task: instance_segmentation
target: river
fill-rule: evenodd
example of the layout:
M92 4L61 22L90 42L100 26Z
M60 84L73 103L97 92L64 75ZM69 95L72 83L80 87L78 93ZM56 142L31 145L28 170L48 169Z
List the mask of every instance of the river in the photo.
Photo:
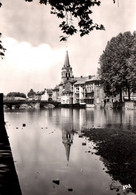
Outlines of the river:
M94 154L96 151L95 142L89 140L87 137L81 136L82 131L91 128L102 128L106 127L110 128L123 126L128 129L136 127L136 111L132 110L128 110L120 112L118 111L108 110L90 109L92 108L82 109L57 108L55 109L50 109L35 111L19 111L5 112L6 129L8 134L16 169L18 176L22 193L24 195L66 195L70 194L79 195L112 195L123 194L123 191L117 192L123 187L119 180L114 180L112 176L108 173L102 156Z

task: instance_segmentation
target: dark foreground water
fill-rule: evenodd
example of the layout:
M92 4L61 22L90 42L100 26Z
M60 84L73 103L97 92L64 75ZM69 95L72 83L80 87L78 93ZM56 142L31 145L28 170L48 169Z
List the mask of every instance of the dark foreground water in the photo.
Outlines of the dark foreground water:
M17 172L19 179L21 189L23 195L65 195L69 194L80 195L113 195L126 194L125 187L120 181L116 180L109 174L105 165L106 159L103 159L101 155L96 155L97 150L95 146L97 144L86 137L80 135L84 129L85 130L97 128L125 128L130 131L136 129L136 111L128 110L121 112L110 110L80 109L66 109L62 108L60 109L53 109L29 112L26 111L22 112L9 112L5 113L6 127L8 133ZM127 194L135 194L130 192ZM128 182L128 187L130 186Z

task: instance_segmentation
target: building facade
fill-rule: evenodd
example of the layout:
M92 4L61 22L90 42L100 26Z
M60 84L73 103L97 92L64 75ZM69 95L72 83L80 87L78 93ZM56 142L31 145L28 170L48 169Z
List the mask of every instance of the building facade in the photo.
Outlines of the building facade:
M104 98L104 94L103 90L101 86L101 82L98 76L91 75L83 77L84 76L78 77L74 77L71 65L70 64L68 52L67 50L66 53L64 64L61 70L61 82L59 85L58 100L64 105L70 105L70 104L74 105L78 104L81 105L85 104L89 107L99 106L103 106Z
M64 62L63 66L61 70L61 81L59 85L58 85L53 89L46 89L44 94L45 98L43 99L50 100L59 102L63 105L77 105L81 106L82 105L86 105L87 107L102 106L103 106L104 98L104 94L103 89L101 85L101 82L98 76L90 75L88 76L74 77L72 68L70 64L68 51L66 51L65 59Z
M63 105L76 105L74 106L79 105L79 106L84 105L87 107L103 107L107 106L112 108L114 103L119 102L120 102L120 96L118 95L114 97L106 97L102 86L101 81L98 75L93 75L77 77L74 77L72 68L70 64L68 51L66 51L66 53L64 63L61 70L61 81L59 85L58 85L53 89L45 89L44 91L35 93L32 88L28 94L29 99L32 100L43 100L60 102L62 106ZM124 102L129 100L128 97L128 92L123 90L122 95L122 101ZM131 93L130 96L131 101L136 101L136 93Z
M73 74L72 68L70 64L69 59L68 51L66 51L66 54L64 64L61 71L61 83L59 85L59 99L61 103L61 104L66 105L72 105L73 103L73 85L75 81Z

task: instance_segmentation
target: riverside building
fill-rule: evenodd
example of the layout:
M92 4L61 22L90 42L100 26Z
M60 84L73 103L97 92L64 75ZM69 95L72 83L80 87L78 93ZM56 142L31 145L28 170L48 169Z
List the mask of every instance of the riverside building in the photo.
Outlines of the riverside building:
M44 89L44 91L35 93L31 89L29 93L30 99L36 99L40 100L53 101L60 102L62 106L67 107L73 106L86 107L103 107L104 105L104 99L105 95L102 87L100 78L96 75L82 76L78 77L74 77L72 68L70 64L69 55L67 50L65 58L64 63L61 70L61 82L53 89Z
M74 106L78 106L95 107L95 106L99 107L103 107L104 103L104 93L103 88L102 88L100 79L98 76L92 75L87 76L83 77L84 76L78 77L74 77L72 69L69 58L68 51L66 51L65 61L61 70L61 83L58 85L57 90L58 98L55 94L56 99L60 101L63 106L70 106L70 105ZM56 91L54 88L53 93L53 94L57 92Z

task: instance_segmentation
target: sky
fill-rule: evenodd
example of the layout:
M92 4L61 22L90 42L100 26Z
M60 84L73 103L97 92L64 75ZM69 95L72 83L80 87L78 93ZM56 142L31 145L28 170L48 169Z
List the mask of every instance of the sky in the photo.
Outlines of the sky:
M112 38L123 32L136 30L136 0L117 0L115 5L112 0L101 0L101 6L93 8L92 18L96 23L105 25L106 31L94 31L82 38L77 34L69 38L67 42L60 42L60 37L62 33L59 28L61 20L55 16L50 14L50 8L51 7L39 4L38 0L34 0L33 3L27 2L23 0L13 0L11 1L1 0L3 5L0 9L0 31L2 34L2 41L5 48L7 49L5 53L5 58L0 60L0 92L6 94L9 92L23 92L27 94L32 88L35 91L41 91L47 88L53 88L61 82L61 69L64 63L66 51L68 49L70 64L73 69L74 76L84 76L97 74L97 70L99 66L99 59L106 46L107 42Z

